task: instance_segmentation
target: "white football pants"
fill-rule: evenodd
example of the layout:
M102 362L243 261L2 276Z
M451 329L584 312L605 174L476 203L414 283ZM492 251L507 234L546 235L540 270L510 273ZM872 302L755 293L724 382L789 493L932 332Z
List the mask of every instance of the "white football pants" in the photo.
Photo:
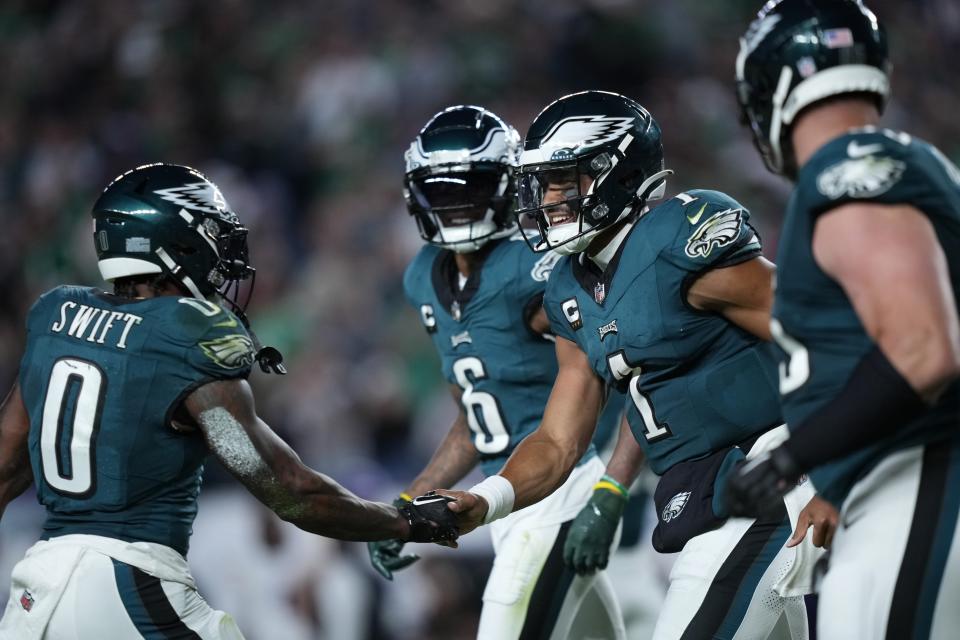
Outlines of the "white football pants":
M910 448L888 456L856 484L841 508L841 524L832 543L827 573L821 586L818 607L818 637L824 640L871 640L952 639L960 637L960 529L956 526L960 507L960 444L960 440Z
M729 518L721 528L693 537L678 555L670 574L670 585L653 636L654 640L806 640L809 634L805 607L802 594L812 592L812 570L819 554L812 546L809 534L800 546L790 550L784 546L791 534L800 511L814 494L808 481L788 494L782 519L760 521L743 518ZM787 437L786 427L782 426L761 435L746 457L752 458L776 446Z
M129 543L99 536L67 535L36 543L13 569L10 596L0 626L0 640L139 640L144 637L190 640L242 640L243 636L229 615L211 608L198 593L183 557L166 546L149 543Z
M562 555L567 529L592 494L594 485L604 473L604 465L597 457L575 468L565 483L546 499L490 524L496 557L485 589L478 635L479 640L549 639L554 640L585 638L622 640L626 637L621 614L610 582L603 571L580 577L564 566ZM617 547L619 531L612 546Z

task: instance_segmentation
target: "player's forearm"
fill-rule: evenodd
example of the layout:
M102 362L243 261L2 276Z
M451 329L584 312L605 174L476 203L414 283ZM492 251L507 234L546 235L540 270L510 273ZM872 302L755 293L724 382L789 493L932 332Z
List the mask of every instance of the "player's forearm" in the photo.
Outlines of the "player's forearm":
M460 413L444 440L427 465L409 486L406 493L411 496L416 496L433 489L448 488L463 478L477 463L478 455L470 437L470 433L462 413Z
M10 468L6 468L0 469L0 516L1 518L8 504L23 493L32 484L32 474L29 464L15 464Z
M29 430L29 419L16 381L0 407L0 516L11 501L23 493L32 484L32 476L27 445Z
M271 506L280 517L308 532L343 540L374 540L396 538L406 539L410 531L406 521L393 506L361 499L325 475L307 470L301 480L289 491L286 499L274 499Z
M621 423L617 444L606 469L606 475L612 478L625 487L630 487L636 479L642 469L645 459L643 451L633 434L625 418Z
M514 511L518 510L535 503L549 495L563 484L586 449L586 444L573 443L566 445L551 438L538 430L523 440L511 456L499 474L507 479L514 488Z

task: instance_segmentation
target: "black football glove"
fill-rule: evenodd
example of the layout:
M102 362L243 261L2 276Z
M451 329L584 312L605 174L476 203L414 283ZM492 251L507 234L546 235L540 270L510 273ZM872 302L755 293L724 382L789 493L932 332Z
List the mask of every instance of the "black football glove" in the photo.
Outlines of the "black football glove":
M392 580L393 572L401 570L419 560L420 556L415 554L400 555L405 542L399 539L389 539L367 543L371 563L374 569L387 580ZM398 508L408 505L409 501L402 498L398 498L392 503Z
M780 507L784 496L797 485L802 473L794 458L783 445L765 454L753 459L738 462L726 483L725 492L726 509L731 517L757 517L773 515Z
M400 514L406 519L410 526L409 542L438 542L455 541L459 534L455 513L448 508L447 503L456 501L449 497L432 493L417 497L411 502L399 508Z

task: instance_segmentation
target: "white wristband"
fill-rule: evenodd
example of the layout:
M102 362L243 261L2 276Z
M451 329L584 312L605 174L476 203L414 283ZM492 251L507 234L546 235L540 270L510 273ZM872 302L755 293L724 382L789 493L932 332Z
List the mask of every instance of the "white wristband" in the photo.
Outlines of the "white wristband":
M473 486L467 491L483 498L489 504L483 523L488 524L493 521L507 516L512 512L515 499L515 494L512 484L504 477L500 475L491 475L481 482Z

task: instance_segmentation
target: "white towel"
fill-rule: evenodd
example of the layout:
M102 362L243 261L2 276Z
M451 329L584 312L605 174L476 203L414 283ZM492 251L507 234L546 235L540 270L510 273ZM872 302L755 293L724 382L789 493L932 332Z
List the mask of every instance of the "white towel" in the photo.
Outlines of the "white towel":
M826 551L812 545L812 535L809 531L803 541L794 548L795 556L789 570L773 585L773 589L782 597L800 596L814 593L814 572L817 562ZM809 479L805 480L785 496L784 500L791 526L795 530L801 511L815 495L815 489ZM746 457L751 459L778 446L789 437L789 431L785 425L769 431L759 438Z

